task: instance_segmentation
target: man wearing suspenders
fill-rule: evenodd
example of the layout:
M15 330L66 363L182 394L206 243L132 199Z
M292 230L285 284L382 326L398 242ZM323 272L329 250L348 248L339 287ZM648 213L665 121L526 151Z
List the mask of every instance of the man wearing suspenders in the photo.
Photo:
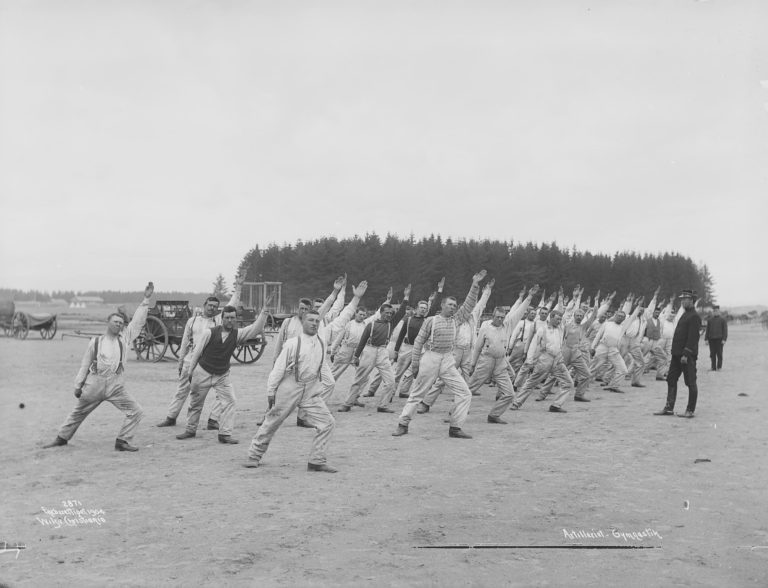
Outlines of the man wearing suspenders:
M124 388L124 365L126 354L132 342L140 333L145 323L149 308L149 300L154 290L153 282L149 282L144 292L144 300L135 312L132 319L124 330L125 320L121 313L112 313L108 318L106 334L91 339L76 377L74 394L77 399L77 404L60 429L58 435L54 441L43 447L47 448L66 445L88 415L104 401L109 402L126 414L123 424L115 442L115 450L135 452L139 449L129 444L143 415L143 410L133 397Z
M410 422L416 413L417 407L439 377L454 395L454 405L451 415L449 431L449 437L468 439L472 437L460 429L467 417L471 399L471 393L466 382L458 370L453 352L458 327L469 319L477 299L480 281L485 277L486 271L482 270L473 276L472 285L462 305L457 311L457 298L450 296L442 299L440 314L427 319L421 329L414 345L412 353L411 370L415 378L414 386L400 416L397 430L391 435L400 436L407 434Z
M288 416L298 407L302 409L310 426L316 429L307 470L331 473L338 471L326 464L326 450L336 424L322 397L321 371L330 369L325 361L325 345L317 333L321 318L315 310L309 310L302 316L302 333L286 341L268 377L268 396L274 399L274 403L266 414L263 422L253 438L248 451L248 461L242 465L248 468L258 467L275 433Z

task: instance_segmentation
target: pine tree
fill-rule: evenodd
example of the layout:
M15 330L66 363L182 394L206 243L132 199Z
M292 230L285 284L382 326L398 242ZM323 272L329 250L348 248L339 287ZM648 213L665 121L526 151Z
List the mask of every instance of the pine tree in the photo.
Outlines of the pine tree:
M220 273L216 278L215 282L213 282L213 290L212 295L222 300L229 296L228 287L225 281L224 276Z

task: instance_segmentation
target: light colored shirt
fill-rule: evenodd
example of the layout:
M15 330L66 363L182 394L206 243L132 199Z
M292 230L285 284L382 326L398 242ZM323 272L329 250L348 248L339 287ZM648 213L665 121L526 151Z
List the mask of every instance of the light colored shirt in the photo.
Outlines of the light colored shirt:
M116 375L121 363L125 369L125 359L132 343L139 335L145 324L149 308L149 299L145 298L135 311L131 321L126 325L117 337L107 334L99 337L98 354L96 361L96 374L105 377ZM89 372L94 358L95 344L96 338L92 338L82 359L80 367L74 381L75 388L82 388ZM121 342L122 344L122 356L121 353Z
M546 353L555 356L561 353L564 335L564 328L562 323L557 327L553 327L546 321L543 326L537 326L537 330L531 342L526 358L528 362L535 362L538 357L541 353Z
M302 332L299 336L292 338L286 342L269 375L267 385L268 396L275 396L278 388L285 377L300 383L309 383L319 378L324 361L324 345L318 336L309 336ZM301 341L297 362L297 348L300 339Z

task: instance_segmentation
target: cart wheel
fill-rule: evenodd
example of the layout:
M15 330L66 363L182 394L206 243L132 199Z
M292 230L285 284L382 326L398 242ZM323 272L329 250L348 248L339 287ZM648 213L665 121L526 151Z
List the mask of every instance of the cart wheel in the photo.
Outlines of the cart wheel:
M134 347L138 360L143 361L157 362L162 359L168 347L168 333L164 324L157 318L151 315L147 317L146 323L141 332L134 342Z
M13 315L13 335L18 339L22 340L27 338L29 330L29 320L27 316L24 312L18 311Z
M250 339L243 344L236 347L233 353L233 357L240 363L248 364L256 362L262 355L266 346L266 342L261 337L256 339Z
M174 357L178 358L181 341L177 339L174 338L169 341L169 345L168 346Z
M46 325L40 328L40 335L44 340L48 340L53 339L57 331L57 321L56 317L53 317L52 321Z

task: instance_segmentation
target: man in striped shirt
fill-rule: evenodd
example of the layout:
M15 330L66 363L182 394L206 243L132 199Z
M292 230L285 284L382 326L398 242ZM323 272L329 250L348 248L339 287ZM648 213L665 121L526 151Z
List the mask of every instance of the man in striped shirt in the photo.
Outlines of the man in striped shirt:
M473 276L472 285L461 307L457 309L458 305L455 297L447 297L443 299L440 314L425 321L416 340L412 353L411 369L416 379L413 388L400 416L398 427L392 436L401 436L407 434L409 425L422 399L439 377L454 395L454 407L451 413L449 437L467 439L472 437L461 430L466 419L471 401L471 393L465 380L458 371L453 353L458 328L469 319L476 302L480 283L486 275L486 271L482 270Z

